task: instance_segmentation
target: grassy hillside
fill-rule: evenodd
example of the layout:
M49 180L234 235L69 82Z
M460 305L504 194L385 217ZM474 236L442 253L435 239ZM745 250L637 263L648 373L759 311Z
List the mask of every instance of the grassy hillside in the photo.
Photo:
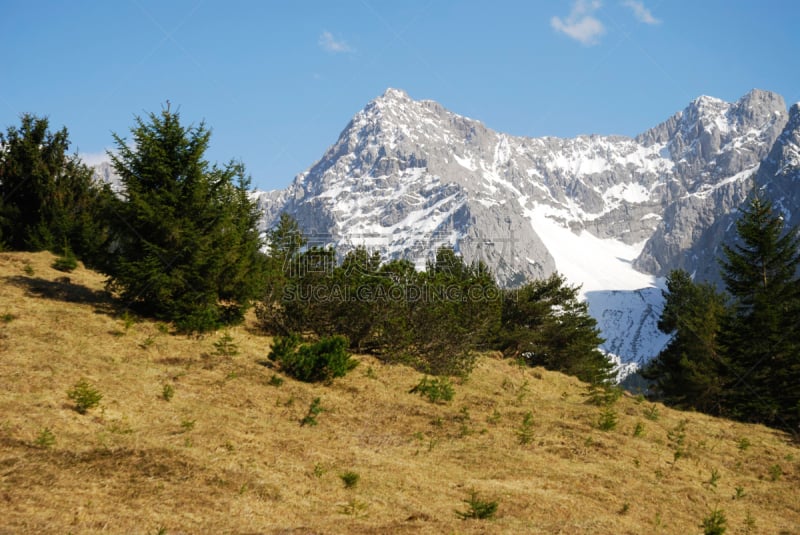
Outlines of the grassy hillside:
M800 449L776 430L676 411L625 395L611 407L618 420L614 429L601 430L603 408L587 403L587 387L573 378L539 369L523 368L487 354L466 382L454 382L455 398L447 404L435 404L410 391L423 376L407 367L386 365L364 355L355 371L327 386L298 383L264 364L271 340L244 326L229 331L239 353L225 356L217 347L223 333L196 339L170 334L168 326L124 316L102 291L102 276L81 268L67 275L51 268L51 254L0 253L0 533L677 533L702 533L701 522L716 507L725 513L729 533L800 533ZM104 395L99 406L79 415L66 392L83 377ZM464 511L472 489L483 499L499 503L493 520L460 520L455 511ZM314 425L300 425L316 397L322 408ZM359 480L348 489L341 475L353 471Z

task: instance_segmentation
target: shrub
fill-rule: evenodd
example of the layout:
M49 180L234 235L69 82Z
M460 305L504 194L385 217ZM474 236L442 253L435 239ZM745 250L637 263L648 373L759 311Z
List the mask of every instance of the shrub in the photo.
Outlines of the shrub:
M162 397L165 401L169 401L173 398L174 394L174 388L172 385L168 384L164 384L163 386L162 393Z
M88 410L97 406L102 398L102 394L96 389L90 385L86 379L80 379L67 393L68 397L76 403L76 411L84 415Z
M229 357L237 355L239 352L237 344L234 343L233 338L227 330L220 338L218 341L214 342L214 346L218 355L225 357Z
M598 424L599 429L606 431L610 431L616 428L617 424L617 414L615 410L611 407L606 407L601 413Z
M704 531L704 535L723 535L726 530L726 519L722 511L718 509L714 509L709 515L704 518L700 527L702 527Z
M181 420L180 425L182 429L183 432L188 432L193 430L195 426L197 420L185 418Z
M721 477L720 473L719 472L716 468L713 468L708 483L711 487L716 488L718 482Z
M496 512L498 505L498 501L491 501L480 499L476 491L472 490L469 498L463 500L468 506L467 511L456 511L456 515L463 520L470 519L488 519L493 517Z
M428 398L430 402L434 403L443 402L448 402L452 400L454 395L454 389L449 379L445 377L429 379L426 375L417 385L410 390L410 393L417 393Z
M641 422L637 422L634 430L633 435L635 437L640 437L644 436L645 432L645 427L643 423Z
M775 481L779 480L783 473L782 469L779 464L774 464L769 467L770 479L771 481Z
M517 434L520 444L524 445L528 444L532 441L533 437L533 417L532 412L528 411L524 416L520 428L517 429Z
M348 343L346 338L338 335L324 338L315 343L306 345L299 345L299 338L296 334L285 337L276 337L273 348L268 357L270 360L279 362L282 370L289 375L299 380L306 382L326 381L334 378L343 376L357 365L357 361L353 360L346 350Z
M343 482L346 488L351 488L355 487L358 483L360 479L360 475L353 471L348 471L340 474L340 478Z
M278 387L282 386L284 382L283 378L275 374L273 374L269 380L268 385L276 387Z
M71 272L78 267L77 260L73 253L69 249L64 254L56 258L56 260L50 266L59 271L66 272Z
M588 403L598 406L610 406L617 402L622 395L622 389L617 386L601 385L594 384L589 386Z
M317 396L312 402L309 407L308 411L306 415L300 422L300 426L316 426L318 423L316 417L324 410L321 405L321 399Z
M45 427L38 435L35 441L36 446L43 448L49 448L55 444L55 436L49 428Z

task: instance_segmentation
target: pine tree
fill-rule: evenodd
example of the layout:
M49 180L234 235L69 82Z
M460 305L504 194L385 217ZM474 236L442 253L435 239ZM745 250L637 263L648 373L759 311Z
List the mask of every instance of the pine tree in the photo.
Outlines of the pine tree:
M111 195L110 190L94 182L92 170L82 163L76 155L68 155L69 141L67 129L63 128L55 133L50 132L48 119L26 114L21 117L21 127L9 127L5 136L0 132L0 238L9 249L34 251L49 250L63 254L73 253L88 263L94 262L105 248L108 235L102 212Z
M336 332L347 337L353 350L364 351L374 346L375 321L384 296L378 292L383 277L380 273L381 258L378 251L369 252L365 247L359 246L346 254L340 266L333 271L333 283L339 290L338 299L334 299L331 304L334 310L334 328Z
M211 135L203 123L195 127L182 127L179 114L166 107L160 114L148 114L147 121L136 116L130 144L115 133L118 154L112 156L112 162L124 186L123 198L114 205L114 250L108 270L110 287L118 291L129 304L162 319L176 321L179 327L188 331L203 331L240 320L251 301L260 292L265 267L257 225L258 215L255 203L248 195L249 181L241 164L231 162L223 167L209 164L204 158Z
M673 335L666 348L641 371L643 377L654 381L654 388L663 401L686 409L690 408L714 414L723 414L724 390L729 382L729 366L720 345L719 335L727 310L724 296L709 284L700 284L693 282L690 275L682 270L675 270L667 277L667 290L663 292L665 304L658 326L661 331Z
M602 343L596 322L588 313L588 305L578 298L579 287L569 286L563 276L554 273L547 279L530 282L518 289L506 291L503 301L499 342L500 349L509 357L523 357L532 365L537 365L576 376L583 380L597 384L610 381L613 365L598 348Z
M725 257L722 261L722 275L728 291L734 299L735 315L725 327L725 340L734 378L729 394L732 413L735 417L798 430L800 419L800 307L800 282L797 277L800 263L800 235L796 228L787 230L781 217L755 188L753 193L737 224L738 243L724 246Z
M267 262L265 288L263 297L256 307L256 315L259 320L261 328L268 332L284 336L290 335L293 329L288 321L284 299L286 291L292 278L299 275L299 259L303 248L307 242L296 220L287 213L282 213L276 226L267 232L267 243L269 252Z

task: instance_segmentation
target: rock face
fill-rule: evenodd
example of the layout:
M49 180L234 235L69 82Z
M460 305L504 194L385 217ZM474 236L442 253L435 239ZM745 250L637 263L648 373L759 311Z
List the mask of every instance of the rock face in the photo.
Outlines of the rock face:
M569 139L514 137L490 130L479 122L450 112L434 101L414 101L405 92L391 88L356 114L324 156L283 191L257 194L267 229L283 210L295 216L315 244L334 243L341 254L357 244L379 249L385 258L406 257L421 266L437 246L452 245L469 261L485 260L502 284L510 286L560 270L574 283L580 284L607 340L605 348L623 363L640 363L654 356L667 339L654 327L662 305L657 279L680 267L702 279L718 281L718 245L733 237L736 214L757 180L794 225L800 217L800 106L795 105L788 114L781 95L755 89L733 104L703 95L661 124L634 138L592 135Z
M708 97L701 97L663 124L637 137L644 144L666 141L669 154L675 165L665 185L664 199L665 207L661 222L634 265L638 269L658 275L665 275L672 269L683 268L700 279L718 281L718 246L726 238L731 222L753 186L752 177L756 175L762 162L770 153L788 120L783 98L773 93L753 90L733 105ZM768 181L758 181L759 185L767 185Z

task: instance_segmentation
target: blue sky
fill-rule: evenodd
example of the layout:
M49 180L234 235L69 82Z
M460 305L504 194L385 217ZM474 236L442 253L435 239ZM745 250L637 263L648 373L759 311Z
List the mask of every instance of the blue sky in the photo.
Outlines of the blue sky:
M661 122L703 93L733 101L754 87L780 92L789 104L800 100L800 31L800 3L792 1L686 0L451 1L441 0L394 2L373 0L300 2L256 1L166 1L134 0L60 2L1 0L0 5L0 128L18 124L22 112L49 116L52 128L68 127L73 148L92 161L113 145L111 132L126 136L136 116L159 110L168 99L188 124L205 120L213 132L208 158L213 161L242 160L259 189L283 188L321 156L355 113L388 87L402 88L416 99L435 99L454 112L481 120L490 128L516 135L636 134Z

